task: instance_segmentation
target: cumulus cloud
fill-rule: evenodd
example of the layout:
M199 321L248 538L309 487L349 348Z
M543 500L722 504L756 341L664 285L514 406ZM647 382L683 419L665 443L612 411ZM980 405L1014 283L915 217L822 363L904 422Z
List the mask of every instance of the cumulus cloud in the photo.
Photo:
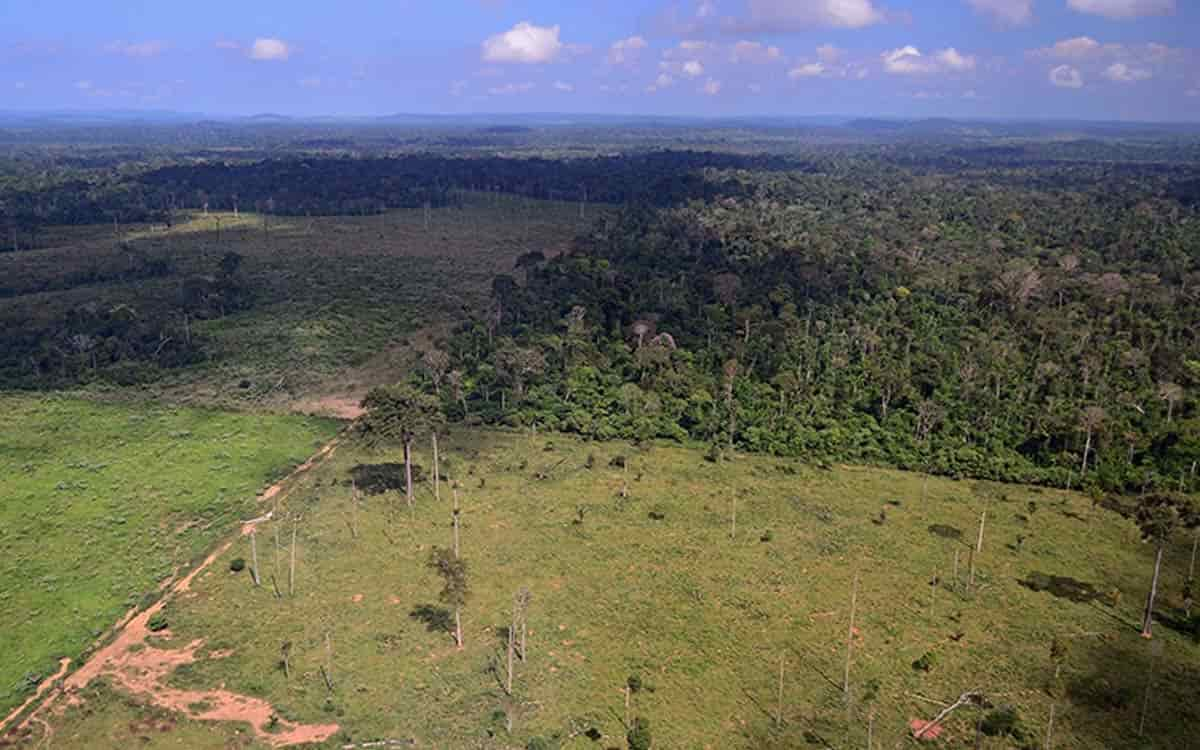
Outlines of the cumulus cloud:
M535 84L528 82L522 83L510 83L500 86L489 88L488 93L492 95L501 96L514 95L529 92L535 88Z
M1107 67L1104 72L1104 76L1113 82L1130 83L1146 80L1152 77L1152 73L1147 69L1135 67L1123 63L1117 62Z
M1063 88L1080 89L1084 84L1082 73L1076 68L1066 64L1055 67L1049 72L1049 79L1052 84L1057 87Z
M288 44L281 40L274 38L256 38L250 49L250 57L255 60L264 61L285 61L291 56L291 50Z
M1037 54L1044 56L1065 59L1082 59L1090 56L1100 51L1102 46L1098 41L1086 36L1082 36L1060 41L1051 47L1038 50Z
M733 45L730 54L730 60L734 63L744 63L763 64L777 61L782 58L782 51L777 47L764 45L758 42L742 40Z
M683 74L689 77L698 77L704 73L704 67L701 62L694 60L689 60L683 64L681 69Z
M719 94L722 88L722 84L721 81L709 78L701 89L703 93L709 96L715 96Z
M1079 12L1103 16L1112 19L1129 19L1146 16L1161 15L1173 13L1176 5L1175 0L1068 0L1068 6Z
M566 93L574 92L575 88L572 84L561 81L555 81L553 84L553 88L558 91Z
M562 53L564 46L560 39L560 26L541 27L522 21L508 31L488 37L483 43L482 55L484 61L499 63L522 63L531 64L552 62Z
M105 45L105 51L111 54L117 54L135 58L145 58L154 57L162 53L168 47L164 42L156 40L134 43L118 40Z
M820 77L826 75L828 70L825 64L821 62L812 62L799 65L791 69L788 73L788 77L794 80L805 78Z
M669 74L665 72L661 72L653 83L646 87L647 93L654 93L660 90L668 88L674 85L675 79Z
M870 0L748 0L749 19L742 27L763 31L783 31L814 27L861 28L886 21L885 14Z
M612 44L609 50L608 57L609 64L616 65L635 64L641 52L648 46L646 40L638 35L617 41Z
M1027 24L1033 19L1033 0L966 0L978 12L988 15L1003 24L1014 26Z
M922 75L938 73L963 72L973 70L976 66L976 57L959 53L955 48L948 48L929 56L923 55L919 49L911 45L906 46L882 53L881 58L885 72L898 75Z

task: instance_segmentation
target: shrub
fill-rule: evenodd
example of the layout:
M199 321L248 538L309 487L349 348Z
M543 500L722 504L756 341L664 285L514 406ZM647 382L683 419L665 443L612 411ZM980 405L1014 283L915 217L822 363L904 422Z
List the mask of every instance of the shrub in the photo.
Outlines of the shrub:
M526 743L525 750L553 750L554 746L551 741L541 737L533 737Z
M933 652L927 652L918 659L913 662L912 666L914 670L927 673L931 671L936 664L937 658Z
M1010 737L1018 741L1022 740L1025 734L1017 709L1009 706L1005 706L989 712L984 718L980 726L980 731L988 737Z
M648 721L640 717L634 719L627 735L628 746L629 750L647 750L651 747L652 739Z
M626 460L625 456L621 455L617 455L610 460L609 465L610 467L619 468L624 468L626 465Z
M237 573L243 571L246 567L246 561L242 558L234 558L230 563L229 568L231 572Z
M160 611L154 615L148 620L147 625L148 629L152 632L159 632L165 630L169 625L169 623L165 613Z

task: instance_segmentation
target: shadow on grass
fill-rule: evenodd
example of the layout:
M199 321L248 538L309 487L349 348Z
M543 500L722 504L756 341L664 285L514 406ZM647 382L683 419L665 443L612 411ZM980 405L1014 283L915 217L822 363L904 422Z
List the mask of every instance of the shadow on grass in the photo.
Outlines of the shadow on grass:
M1021 585L1035 592L1046 592L1058 598L1063 598L1078 603L1089 603L1102 598L1102 593L1092 584L1069 577L1051 575L1039 572L1033 572L1028 575L1026 579L1017 581Z
M454 628L453 614L449 609L429 604L419 604L408 614L411 618L424 624L429 632L443 633L448 632L453 632Z

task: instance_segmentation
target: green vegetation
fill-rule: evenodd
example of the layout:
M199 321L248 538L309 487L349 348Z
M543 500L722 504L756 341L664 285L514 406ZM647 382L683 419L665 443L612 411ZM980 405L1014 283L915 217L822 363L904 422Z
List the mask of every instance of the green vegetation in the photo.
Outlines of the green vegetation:
M159 582L188 567L217 540L229 534L239 520L255 517L255 493L313 453L316 447L334 435L334 424L312 418L248 415L149 406L121 407L61 398L0 396L0 577L0 626L5 646L0 652L0 715L18 704L40 679L52 673L58 656L76 658L129 608L154 595Z
M192 596L170 604L174 643L204 638L203 652L234 650L234 655L181 667L170 679L178 687L229 690L266 699L285 720L341 725L329 744L415 738L421 747L472 747L491 734L500 747L609 747L653 736L654 747L779 748L864 745L868 726L887 748L906 737L911 719L927 720L962 693L978 689L985 698L949 715L945 735L970 738L982 719L997 749L1006 735L1039 744L1055 706L1054 748L1186 747L1200 718L1191 696L1200 673L1200 647L1173 627L1181 602L1190 539L1175 537L1164 560L1155 641L1142 640L1137 629L1154 558L1134 523L1077 494L1023 486L959 482L894 471L837 466L823 469L790 460L746 456L713 465L698 447L587 443L568 437L458 430L442 439L444 467L460 484L462 558L469 561L471 595L462 611L464 649L454 646L452 603L438 601L446 580L427 564L433 548L450 549L452 512L449 487L435 505L431 480L424 481L410 512L399 488L356 501L349 482L359 464L400 460L399 449L379 452L347 446L298 481L278 519L259 528L259 554L269 579L274 564L265 542L281 532L280 576L285 578L293 517L300 517L295 596L278 596L243 575L215 574L198 579ZM504 691L506 647L515 591L529 587L527 661L516 660L512 697ZM68 712L56 729L67 734L121 720L124 708L99 702ZM848 700L842 691L850 600L855 576L859 582ZM1136 738L1148 674L1154 682L1145 737ZM1120 606L1077 594L1084 589L1126 592ZM988 512L982 553L973 557L980 513ZM966 542L929 531L936 524L963 531ZM780 659L784 664L782 723L777 722ZM148 748L175 746L170 733L149 739ZM731 537L731 500L737 498L736 530ZM244 539L227 554L248 557ZM1022 552L1012 544L1019 534L1029 537ZM1047 689L1057 670L1062 693ZM216 736L193 747L222 747ZM931 669L912 669L924 657ZM624 456L629 470L611 465Z

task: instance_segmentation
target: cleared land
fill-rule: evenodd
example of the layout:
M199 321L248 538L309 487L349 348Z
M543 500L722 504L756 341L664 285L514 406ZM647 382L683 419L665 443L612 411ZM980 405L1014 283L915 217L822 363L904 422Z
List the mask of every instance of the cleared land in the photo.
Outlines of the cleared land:
M443 439L446 473L462 483L462 546L472 592L463 613L467 647L457 651L446 629L437 576L425 566L432 547L451 545L451 492L444 484L439 504L426 481L411 512L396 491L352 501L351 469L398 459L397 453L365 453L345 444L325 463L298 478L278 508L279 516L257 529L264 585L255 588L247 571L231 572L231 558L251 558L246 536L164 609L170 628L140 647L151 653L194 652L165 677L170 690L203 692L221 688L271 704L281 726L338 724L327 744L413 738L420 747L523 747L530 738L559 736L567 747L623 747L624 688L630 674L643 681L630 712L650 719L656 747L864 747L869 724L880 747L903 745L913 719L929 719L967 690L981 690L998 706L1013 706L1021 717L1025 740L984 737L982 748L1042 746L1054 706L1054 748L1188 747L1200 718L1193 697L1200 671L1200 646L1167 626L1179 602L1191 544L1182 538L1167 552L1156 638L1145 642L1136 628L1153 558L1132 524L1081 496L1049 490L925 478L900 472L750 458L714 465L690 447L586 444L560 436L462 431ZM83 702L54 717L55 746L100 748L265 746L240 724L195 721L132 701L110 677L82 691ZM513 699L503 694L504 646L513 594L522 585L531 589L528 662L517 665ZM967 707L951 715L939 740L945 746L972 745L981 711ZM276 596L269 580L287 580L293 524L297 531L295 596ZM848 700L843 691L853 580L859 577ZM967 584L980 513L988 518L973 587ZM1068 647L1057 684L1050 652L1055 638ZM780 660L784 665L782 716L778 717ZM1137 736L1143 706L1148 706L1144 737ZM212 706L196 705L185 713L199 717ZM286 643L290 675L280 667Z
M340 402L352 404L372 385L391 381L413 361L414 346L485 304L496 273L512 273L515 258L534 249L550 257L561 252L605 208L593 205L581 219L578 204L530 200L501 195L464 194L460 206L430 210L401 210L363 216L295 217L195 213L171 228L154 226L63 228L46 235L42 249L0 255L0 277L12 293L0 297L0 325L26 326L32 321L61 319L87 304L106 309L128 304L143 318L161 320L170 335L183 335L179 309L181 284L187 279L216 273L222 255L233 251L244 257L237 276L255 294L252 308L194 324L191 333L201 341L208 361L166 372L147 388L119 388L101 383L86 388L90 395L167 398L176 403L279 410L298 409L337 414ZM140 257L163 263L170 271L160 277L129 279L124 274Z
M308 457L338 429L335 423L314 418L228 414L219 411L148 406L126 407L61 398L43 398L0 395L0 576L0 630L4 635L4 648L0 650L0 716L23 701L42 679L55 672L59 657L75 659L127 609L156 593L159 582L192 565L194 560L254 511L257 491Z

